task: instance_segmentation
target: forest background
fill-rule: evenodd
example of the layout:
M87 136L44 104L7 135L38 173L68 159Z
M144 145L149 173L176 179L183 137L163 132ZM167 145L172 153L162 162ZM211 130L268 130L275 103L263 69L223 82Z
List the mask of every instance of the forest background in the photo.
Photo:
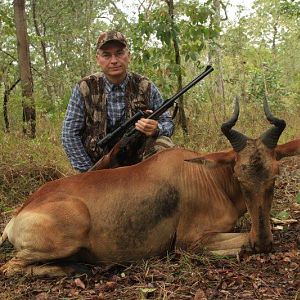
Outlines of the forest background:
M0 155L1 167L0 211L8 210L45 181L74 172L61 146L60 137L61 125L73 86L82 77L98 70L95 60L95 44L100 31L114 29L124 32L129 41L132 57L131 70L148 76L159 88L165 99L170 97L205 69L206 65L211 64L216 70L181 98L179 103L174 140L180 146L203 151L212 151L227 148L229 144L220 132L220 126L231 114L233 100L237 95L240 99L241 114L236 127L247 136L256 137L269 126L262 109L263 98L267 96L272 112L277 116L286 120L288 125L279 142L284 142L299 136L300 88L300 0L254 0L251 13L242 6L236 6L234 20L227 17L232 8L230 1L211 0L207 1L174 0L137 0L132 2L103 0L76 0L60 1L56 0L6 1L2 0L0 8L0 97L2 104L0 108ZM17 15L23 2L27 28L31 83L26 92L20 76L22 62L19 57L16 29L20 25Z

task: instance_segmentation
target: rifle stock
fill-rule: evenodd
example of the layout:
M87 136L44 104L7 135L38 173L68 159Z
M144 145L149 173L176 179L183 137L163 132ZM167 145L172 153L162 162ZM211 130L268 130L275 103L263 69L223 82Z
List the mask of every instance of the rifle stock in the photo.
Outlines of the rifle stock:
M110 151L101 158L99 159L97 163L88 170L88 172L90 171L94 171L104 169L114 168L114 164L113 163L112 158L114 158L119 151L119 143L121 142L119 142L114 145L114 146Z
M117 142L112 148L109 153L103 156L89 171L104 169L109 168L114 168L119 166L133 164L138 162L133 158L129 159L125 159L124 164L122 164L121 158L125 157L126 155L125 151L127 150L129 154L127 156L134 155L138 153L138 149L134 149L137 151L132 151L128 145L137 147L142 145L141 143L132 141L135 139L141 139L142 135L145 140L144 135L133 127L136 122L141 118L144 117L148 119L158 119L161 114L162 114L174 105L175 101L187 91L214 70L212 66L208 65L204 71L188 84L179 91L172 97L166 100L159 108L149 115L147 117L142 111L138 111L135 115L111 133L99 141L97 142L97 146L103 148L105 147L114 140L119 139L123 136L123 140ZM132 127L132 129L128 131Z
M113 147L110 151L106 154L92 167L87 171L92 171L104 169L115 168L121 166L133 165L141 161L144 149L146 139L145 135L138 131L136 131L130 136L124 135Z

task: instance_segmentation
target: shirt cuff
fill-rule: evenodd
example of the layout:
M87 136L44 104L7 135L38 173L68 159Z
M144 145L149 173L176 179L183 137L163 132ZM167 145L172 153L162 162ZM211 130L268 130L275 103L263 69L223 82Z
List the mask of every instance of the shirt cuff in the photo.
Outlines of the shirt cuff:
M156 131L154 135L152 136L155 138L156 138L160 135L161 131L161 128L162 126L159 122L158 124L158 128L157 126Z

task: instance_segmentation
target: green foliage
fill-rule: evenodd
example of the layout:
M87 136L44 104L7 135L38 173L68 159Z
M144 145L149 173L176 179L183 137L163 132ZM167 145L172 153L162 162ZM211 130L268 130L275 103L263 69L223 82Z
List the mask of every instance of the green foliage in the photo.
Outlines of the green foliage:
M175 62L175 58L172 40L174 38L178 41L181 54L187 64L197 65L201 54L205 47L205 40L216 36L215 32L219 30L214 27L208 27L209 18L212 18L214 12L210 3L201 4L197 1L178 1L174 6L174 21L173 25L169 14L167 5L161 5L161 3L155 5L151 11L140 12L137 21L132 24L133 28L131 32L133 61L132 59L132 67L139 72L144 73L147 69L147 74L160 88L165 95L173 94L176 90L177 84L177 76L180 70L182 75L186 77L186 64L182 64L181 69Z
M300 192L299 192L296 197L296 203L300 204Z
M3 35L8 36L6 35L13 36L15 33L15 29L13 15L11 10L9 6L4 4L1 4L0 9L0 15L1 25L0 30L1 35Z
M290 216L288 212L284 210L282 211L281 211L275 214L275 217L278 219L282 220L286 220L290 218Z
M250 72L252 79L250 88L249 93L249 97L253 99L257 103L262 103L265 96L266 96L273 112L280 111L284 108L284 104L282 100L287 93L281 80L283 74L281 68L277 65L271 63L273 62L262 62L262 68L258 69L258 68Z
M281 0L280 3L280 7L283 14L286 14L290 16L294 16L299 17L300 15L300 1L298 0Z

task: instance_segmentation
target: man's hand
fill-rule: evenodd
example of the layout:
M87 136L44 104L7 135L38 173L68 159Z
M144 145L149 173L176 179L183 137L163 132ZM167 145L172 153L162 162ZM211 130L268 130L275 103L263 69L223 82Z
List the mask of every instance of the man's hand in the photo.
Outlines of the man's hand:
M155 136L157 134L158 122L158 121L152 119L148 119L142 118L135 123L135 128L149 137L151 136ZM151 110L147 110L146 113L152 113L152 111Z

